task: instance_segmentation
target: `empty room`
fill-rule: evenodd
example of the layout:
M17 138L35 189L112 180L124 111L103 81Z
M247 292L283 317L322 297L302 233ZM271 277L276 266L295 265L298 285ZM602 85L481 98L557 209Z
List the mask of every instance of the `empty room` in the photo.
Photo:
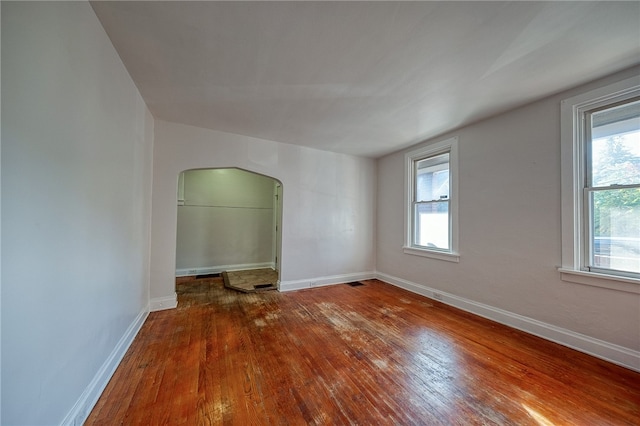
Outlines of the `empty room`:
M637 425L640 418L640 1L511 2L187 1L7 1L1 0L0 417L1 425L270 425ZM257 278L240 285L231 283L242 270Z

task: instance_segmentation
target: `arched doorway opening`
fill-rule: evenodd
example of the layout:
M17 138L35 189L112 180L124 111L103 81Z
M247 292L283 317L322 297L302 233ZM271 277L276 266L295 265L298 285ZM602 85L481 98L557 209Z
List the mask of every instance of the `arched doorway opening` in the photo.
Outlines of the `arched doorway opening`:
M218 274L228 271L238 271L271 269L279 273L281 249L282 184L277 179L238 168L216 168L212 169L194 169L181 172L179 176L177 200L176 277L188 277ZM274 288L279 285L276 277Z

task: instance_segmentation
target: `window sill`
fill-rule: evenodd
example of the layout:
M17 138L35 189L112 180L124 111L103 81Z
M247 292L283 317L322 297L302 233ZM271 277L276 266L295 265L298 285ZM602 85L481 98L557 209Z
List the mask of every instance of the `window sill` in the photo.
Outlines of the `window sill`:
M640 294L640 280L632 278L577 270L569 269L560 267L558 270L561 274L561 279L564 281L580 284L604 288L636 294Z
M407 254L425 257L441 260L458 263L460 258L460 255L456 253L451 253L432 250L423 249L419 249L414 247L409 247L405 246L402 251Z

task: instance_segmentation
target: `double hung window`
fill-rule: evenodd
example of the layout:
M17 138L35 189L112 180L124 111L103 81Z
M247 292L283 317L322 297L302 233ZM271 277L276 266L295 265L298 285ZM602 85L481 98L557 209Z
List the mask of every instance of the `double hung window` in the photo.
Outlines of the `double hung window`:
M563 272L575 271L632 282L640 279L640 87L637 81L628 80L613 86L587 93L563 102L563 188L565 195L563 202ZM573 199L568 201L568 195L572 195Z
M430 257L453 261L458 261L458 256L456 252L457 240L456 166L457 162L457 139L454 138L410 152L406 155L407 175L407 192L406 231L405 252Z
M585 140L585 187L583 199L585 222L584 267L590 271L640 277L640 98L633 98L584 112Z

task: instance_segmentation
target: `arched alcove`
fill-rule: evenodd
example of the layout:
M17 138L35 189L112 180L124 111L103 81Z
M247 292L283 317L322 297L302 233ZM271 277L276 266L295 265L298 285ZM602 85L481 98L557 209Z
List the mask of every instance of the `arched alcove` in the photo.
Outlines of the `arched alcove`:
M178 178L176 242L176 277L211 274L231 270L267 268L278 270L281 250L280 230L281 226L282 184L275 178L233 167L229 168L194 169L182 171Z

